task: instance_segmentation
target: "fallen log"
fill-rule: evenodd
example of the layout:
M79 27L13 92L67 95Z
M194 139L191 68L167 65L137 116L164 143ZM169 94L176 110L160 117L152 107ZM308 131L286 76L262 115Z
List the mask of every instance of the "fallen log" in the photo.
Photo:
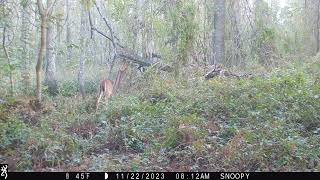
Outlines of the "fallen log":
M214 64L206 74L204 76L206 81L207 80L218 76L221 77L234 77L238 79L243 78L251 78L254 76L250 73L246 73L241 75L237 74L234 73L225 69L220 65Z

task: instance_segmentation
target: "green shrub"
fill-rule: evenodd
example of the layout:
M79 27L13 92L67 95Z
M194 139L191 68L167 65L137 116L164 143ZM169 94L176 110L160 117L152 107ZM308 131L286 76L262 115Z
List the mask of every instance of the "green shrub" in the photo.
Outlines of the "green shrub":
M67 81L63 81L59 83L59 93L63 96L69 97L72 96L77 95L75 94L79 93L79 82L74 80L71 80ZM92 80L85 81L85 88L86 94L97 94L98 87L97 82L96 82Z
M31 131L31 129L27 127L27 125L22 121L16 117L11 117L4 121L0 121L0 128L1 126L0 135L0 139L1 143L0 145L0 149L5 149L9 147L14 148L17 146L19 146L24 143L25 143Z

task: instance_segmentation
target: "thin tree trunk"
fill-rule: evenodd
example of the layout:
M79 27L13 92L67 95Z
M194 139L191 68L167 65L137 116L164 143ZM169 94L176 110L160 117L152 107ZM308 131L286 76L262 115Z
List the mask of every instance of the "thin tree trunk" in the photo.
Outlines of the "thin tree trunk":
M8 53L6 49L6 41L5 43L6 37L6 27L4 27L3 30L3 39L2 44L5 56L6 57L9 68L9 72L10 86L10 94L13 95L14 89L13 76L12 72L10 59Z
M24 87L24 91L27 92L31 83L30 80L30 74L29 63L30 65L28 54L28 42L27 44L28 38L28 19L27 4L23 4L22 7L22 17L21 32L22 50L21 58L23 59L23 67L22 76Z
M145 34L146 38L145 39L145 58L151 61L152 59L152 55L154 52L155 46L153 38L154 30L153 24L151 19L151 22L147 24L146 23ZM149 11L153 12L152 2L151 4L151 10ZM153 18L152 15L151 18Z
M86 29L85 31L86 19L85 21L86 15L85 9L82 4L81 7L81 16L80 33L80 49L79 66L78 78L79 84L79 88L82 98L85 99L85 91L84 78L84 74L85 56L85 47L86 41L85 43Z
M44 55L44 53L46 42L46 31L47 31L46 27L46 23L47 19L46 15L41 15L41 29L40 44L40 48L38 54L38 58L36 66L36 95L38 103L41 103L42 99L41 84L41 77L42 63Z
M316 36L316 53L318 53L320 48L319 39L320 41L319 36L319 27L320 29L319 25L320 21L319 23L320 19L320 11L319 13L320 7L320 0L317 0L317 4L316 11L317 17L316 22L317 20L316 24L316 28L315 32Z
M238 66L242 64L242 58L243 60L241 49L242 48L241 41L241 36L239 28L239 17L240 15L238 10L239 8L239 1L233 1L231 2L232 14L232 19L231 21L232 25L233 37L232 35L233 47L234 48L231 52L235 55L233 55L233 64L231 65L236 65Z
M143 57L144 50L143 45L143 35L144 31L143 27L144 21L144 13L143 9L144 5L144 0L137 0L137 13L138 19L137 17L138 25L138 29L136 42L137 52L139 56Z
M225 35L225 0L215 0L215 5L214 3L215 8L214 13L214 25L213 46L214 56L211 60L211 64L224 63L225 61L225 43L224 39Z
M71 39L71 33L70 12L70 3L69 1L71 0L66 0L66 22L67 20L66 25L66 36L67 52L67 60L66 60L69 64L71 61L72 53L71 42L72 44Z
M48 16L50 16L52 12L53 5L52 0L47 0L47 8L45 9L41 0L37 0L37 6L39 11L40 17L40 25L41 29L40 30L41 34L40 39L40 45L36 67L36 97L37 101L36 101L38 108L40 108L42 99L41 82L42 67L42 63L44 56L44 51L46 47L47 20Z

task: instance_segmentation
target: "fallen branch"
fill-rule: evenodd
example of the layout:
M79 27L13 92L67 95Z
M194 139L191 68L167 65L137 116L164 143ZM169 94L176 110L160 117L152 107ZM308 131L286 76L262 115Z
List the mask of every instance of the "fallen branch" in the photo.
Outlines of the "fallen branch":
M250 78L254 76L251 73L247 74L239 75L231 72L227 70L223 69L221 65L216 65L216 64L211 67L211 68L204 76L206 80L219 76L219 77L223 76L221 77L234 77L238 79L243 78Z
M107 19L103 16L98 6L95 1L94 4L100 16L103 20L109 31L110 35L110 36L106 34L100 30L95 27L94 26L91 20L90 13L89 14L89 21L91 29L91 31L95 31L96 32L111 42L113 46L115 54L114 59L121 58L126 59L124 60L130 61L139 65L139 67L152 66L153 64L146 59L138 55L132 51L128 48L121 44L119 38L115 35L111 26ZM167 71L171 72L172 70L171 66L165 65L161 65L157 66L160 70ZM156 58L161 59L161 55L160 55L156 53L152 53L152 58Z

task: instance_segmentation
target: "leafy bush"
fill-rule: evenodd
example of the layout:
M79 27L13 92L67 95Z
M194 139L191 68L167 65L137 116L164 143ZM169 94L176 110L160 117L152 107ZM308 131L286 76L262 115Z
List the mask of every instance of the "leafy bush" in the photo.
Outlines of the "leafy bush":
M9 117L9 118L3 121L0 121L0 128L1 126L0 135L0 139L1 143L0 145L0 149L4 149L9 148L9 147L14 148L14 146L19 145L25 143L31 131L31 129L27 127L25 123L23 121L16 117Z

